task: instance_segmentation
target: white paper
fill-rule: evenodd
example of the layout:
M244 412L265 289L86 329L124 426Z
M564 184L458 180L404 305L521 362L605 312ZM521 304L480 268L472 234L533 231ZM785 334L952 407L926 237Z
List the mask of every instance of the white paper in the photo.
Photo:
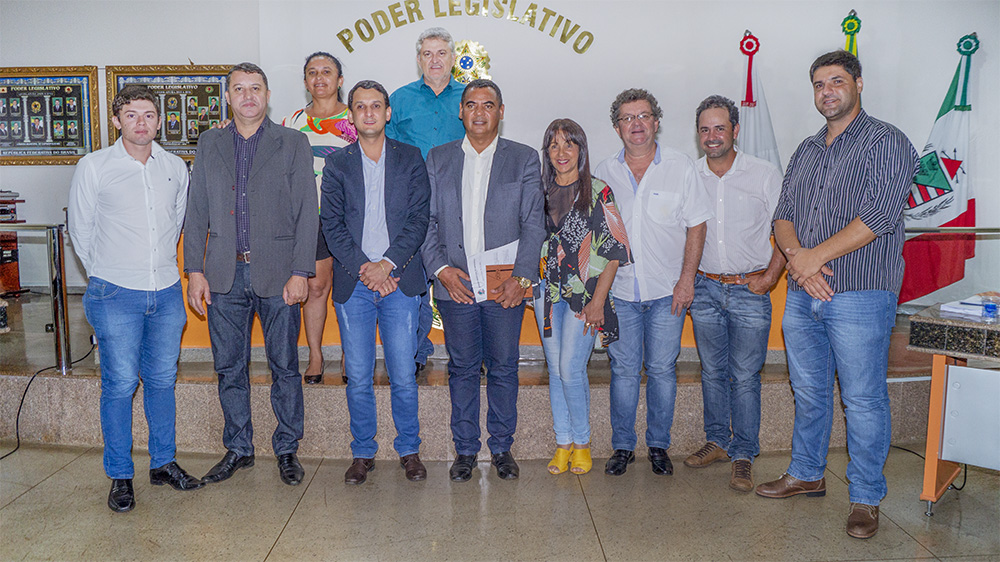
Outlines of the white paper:
M941 305L941 312L943 313L978 318L982 316L983 308L982 304L983 300L978 294L958 301L946 303Z
M469 274L475 299L477 303L488 300L487 289L486 266L513 264L516 260L519 239L508 244L477 254L468 257Z

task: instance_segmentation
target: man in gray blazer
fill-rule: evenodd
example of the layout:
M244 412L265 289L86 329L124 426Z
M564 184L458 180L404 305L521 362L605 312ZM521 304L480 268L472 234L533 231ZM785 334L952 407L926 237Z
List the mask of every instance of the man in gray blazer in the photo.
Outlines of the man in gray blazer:
M432 190L430 221L422 252L425 268L435 276L434 293L444 326L446 348L449 354L449 382L452 405L451 425L457 457L449 472L453 482L470 480L480 446L480 366L486 364L487 382L489 447L499 478L516 479L520 471L510 452L516 426L518 382L519 337L523 319L525 290L538 282L540 252L544 236L544 196L541 188L539 156L535 149L497 136L504 109L500 88L490 80L470 81L463 93L460 113L466 133L464 138L431 149L426 162ZM493 290L489 300L477 301L470 283L468 257L517 241L518 245L512 276Z
M229 71L225 96L235 115L232 123L225 128L208 130L200 136L192 174L184 232L184 264L189 277L188 302L194 310L207 316L225 423L223 441L228 453L203 479L209 483L227 479L239 468L254 466L249 377L250 341L254 312L261 318L267 356L272 373L271 401L278 425L271 438L282 481L292 486L300 483L304 472L295 454L303 432L303 400L297 350L300 316L299 304L307 298L307 277L314 274L318 219L311 146L303 133L273 124L265 115L270 94L263 70L250 63L240 63Z

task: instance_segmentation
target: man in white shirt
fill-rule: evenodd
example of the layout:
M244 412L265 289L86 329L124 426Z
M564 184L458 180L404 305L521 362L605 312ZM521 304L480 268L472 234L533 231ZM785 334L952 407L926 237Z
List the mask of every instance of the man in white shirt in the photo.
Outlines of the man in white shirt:
M780 194L782 175L772 163L735 150L734 143L739 133L739 111L732 101L722 96L714 95L705 99L696 110L696 126L701 147L705 154L696 165L714 207L715 217L707 222L706 242L695 284L695 295L690 310L702 368L701 373L706 444L684 461L688 467L703 468L717 461L732 460L729 487L746 493L753 489L752 461L759 452L760 400L761 391L760 372L766 358L771 319L770 290L779 278L785 262L784 255L770 244L771 219Z
M107 504L116 513L134 508L132 445L132 399L138 383L142 378L144 408L149 428L150 480L153 485L168 484L179 490L199 489L204 482L187 474L175 461L175 385L181 336L186 319L177 263L177 245L185 213L188 179L185 163L153 142L161 121L156 96L145 86L125 86L112 101L113 122L122 135L114 145L81 158L72 180L68 210L70 233L77 253L90 278L83 300L86 317L94 329L99 346L101 378L100 416L104 443L104 470L113 481Z
M431 186L430 224L421 252L426 269L435 275L434 294L444 327L452 407L451 426L457 457L449 472L453 481L469 481L480 449L480 367L485 364L487 371L487 429L491 436L487 442L499 478L518 479L519 469L510 452L517 420L519 337L524 314L525 290L538 282L541 246L545 236L539 154L534 148L498 137L504 109L500 88L490 80L473 80L464 89L460 113L466 133L464 138L431 149L426 163ZM514 242L518 244L511 276L493 290L489 300L477 301L470 282L468 258L485 251L502 247Z
M620 476L635 459L634 449L637 442L635 421L643 364L647 377L647 428L645 437L653 472L660 475L673 473L673 467L666 451L669 447L676 389L675 367L686 310L693 300L695 276L705 240L706 222L713 214L703 185L692 160L678 151L660 145L655 141L662 111L653 96L644 89L628 89L619 94L610 107L612 124L623 142L623 149L598 165L594 174L609 184L614 191L634 257L634 264L618 270L612 289L620 326L620 339L608 346L612 378L610 392L613 454L604 468L607 474Z

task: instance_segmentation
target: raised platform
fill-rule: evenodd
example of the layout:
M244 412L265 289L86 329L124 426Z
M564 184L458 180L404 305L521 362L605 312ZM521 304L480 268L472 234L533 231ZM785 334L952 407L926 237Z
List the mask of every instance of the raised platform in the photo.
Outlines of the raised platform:
M20 421L21 440L29 442L100 446L99 401L99 366L92 356L75 365L72 375L64 377L47 372L38 376L27 393ZM0 440L13 438L17 406L30 374L53 363L51 335L44 333L44 324L51 320L46 296L30 296L10 300L9 315L12 332L0 337ZM186 351L180 366L177 390L177 444L180 451L221 453L222 416L212 364L204 353ZM900 316L890 354L889 388L893 420L892 443L916 443L924 439L929 391L930 357L905 350L910 323ZM348 418L344 385L340 380L339 350L329 349L325 384L305 387L305 435L299 446L301 455L350 458ZM518 427L513 452L517 458L549 458L554 445L545 369L538 348L527 348L521 363ZM454 455L449 427L450 403L443 345L439 347L420 378L421 456L428 460L448 460ZM761 440L762 451L789 450L795 409L782 353L771 354L763 372ZM678 367L678 384L671 452L675 458L687 455L703 443L700 371L695 350L684 349ZM595 353L590 363L592 440L596 459L610 455L609 392L610 375L606 354ZM252 398L257 453L268 456L275 422L269 402L269 373L263 360L251 362ZM391 445L395 433L391 421L388 382L381 359L376 366L376 397L379 419L380 458L395 458ZM90 327L84 322L79 297L70 297L71 344L75 358L89 350ZM141 397L134 402L134 431L136 448L147 444ZM836 413L830 446L845 447L844 419L839 397L835 397ZM642 387L637 425L639 435L638 454L644 455L645 395ZM483 386L481 425L485 428L485 390Z

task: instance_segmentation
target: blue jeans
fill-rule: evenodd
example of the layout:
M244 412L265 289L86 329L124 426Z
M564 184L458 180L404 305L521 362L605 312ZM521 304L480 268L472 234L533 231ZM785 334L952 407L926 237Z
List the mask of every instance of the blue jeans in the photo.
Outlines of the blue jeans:
M446 349L449 355L449 384L452 404L451 427L457 455L476 455L481 448L480 409L480 367L485 364L487 371L487 429L490 435L487 444L493 454L510 451L517 420L519 340L524 311L523 303L507 310L493 300L469 305L441 299L436 302L443 321Z
M761 412L761 384L760 371L765 361L771 321L771 302L769 294L759 295L752 293L746 285L723 284L698 274L695 284L695 295L690 311L702 369L701 374L704 409L704 428L707 441L713 442L727 451L732 460L752 460L759 452L759 432Z
M375 439L377 431L376 405L373 384L373 374L376 358L376 328L381 336L386 367L389 374L392 415L397 434L393 445L400 457L419 452L418 388L416 382L414 356L417 345L417 329L420 296L408 297L399 289L383 297L358 281L350 298L344 303L334 303L345 357L345 370L348 380L346 391L352 437L351 448L354 458L373 459L379 447Z
M429 338L429 334L432 328L433 322L433 310L430 300L430 285L427 291L420 298L419 314L417 332L417 348L414 360L421 365L425 365L429 356L433 354L434 350L434 346Z
M804 291L788 291L782 325L785 337L791 387L794 392L795 412L791 460L787 473L800 480L814 481L824 477L834 410L833 393L835 371L840 383L841 398L845 407L848 452L850 458L846 471L851 502L877 505L888 492L883 470L890 446L891 424L887 383L888 352L891 332L895 322L896 295L888 291L854 291L835 294L830 302L813 299Z
M186 318L180 282L159 291L146 291L126 289L96 277L91 277L83 301L86 318L93 328L99 345L101 380L100 415L104 447L103 462L106 475L113 479L130 479L135 476L131 454L132 444L132 400L140 378L143 384L143 406L149 429L150 468L158 468L175 460L175 385L181 337Z
M281 295L264 298L255 294L251 285L249 264L237 263L233 286L228 293L211 292L212 304L208 306L207 317L221 404L224 416L223 444L227 449L241 456L254 454L250 401L249 367L253 318L255 313L260 317L265 344L265 350L272 376L270 399L277 422L277 426L272 436L272 447L276 455L295 453L303 433L304 408L297 345L300 323L300 308L298 304L290 306L285 304Z
M549 376L549 393L556 443L560 445L573 444L583 445L589 443L591 431L589 419L590 405L590 390L587 369L596 336L584 334L584 321L576 317L565 299L552 304L551 337L541 337ZM544 282L540 290L543 297L535 300L534 308L540 334L543 334L544 318L544 295L546 290Z
M676 391L676 378L675 365L680 349L680 341L685 317L671 315L672 296L649 301L633 302L615 299L616 311L618 315L620 339L609 346L608 351L612 376L610 390L612 434L612 449L634 450L637 442L635 423L643 363L646 374L647 428L645 436L647 447L669 449Z

